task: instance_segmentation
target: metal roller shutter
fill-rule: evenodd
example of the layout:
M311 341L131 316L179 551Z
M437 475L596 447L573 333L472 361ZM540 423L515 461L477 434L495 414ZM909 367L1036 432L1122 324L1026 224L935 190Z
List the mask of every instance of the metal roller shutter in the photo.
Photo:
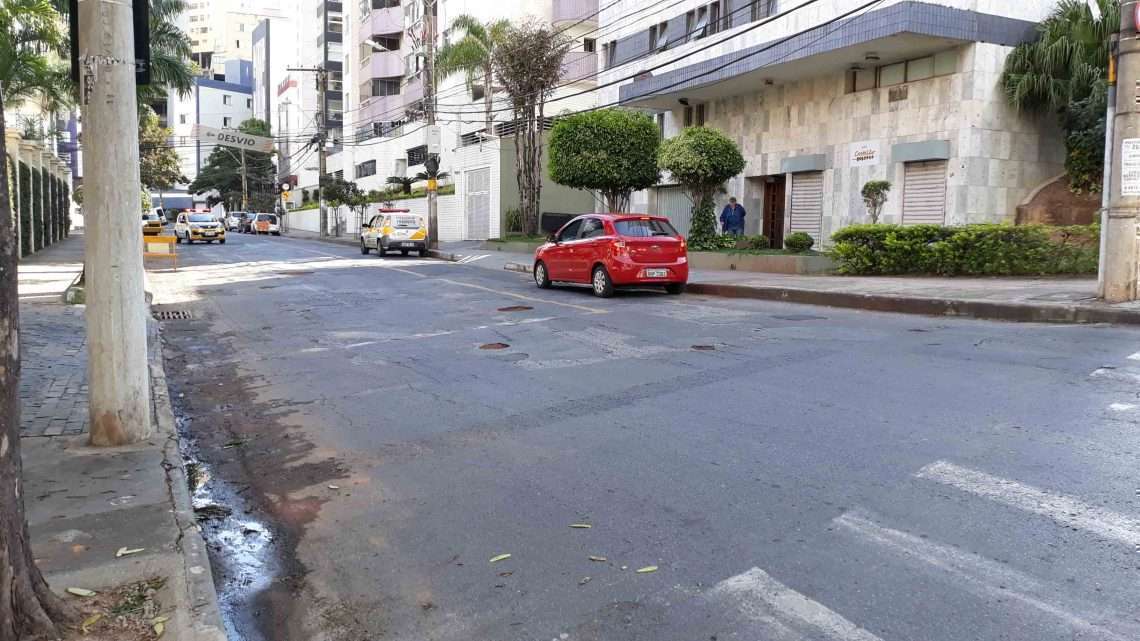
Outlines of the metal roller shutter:
M805 172L792 174L792 185L789 233L802 232L808 233L818 244L820 240L822 221L823 189L823 172Z
M682 188L677 186L657 187L657 208L656 215L666 216L681 235L688 236L691 227L692 213L692 201Z
M945 221L946 199L947 165L945 160L912 162L904 164L904 183L902 225L930 224L943 225Z
M466 229L465 240L486 240L490 236L490 167L467 171L466 198Z

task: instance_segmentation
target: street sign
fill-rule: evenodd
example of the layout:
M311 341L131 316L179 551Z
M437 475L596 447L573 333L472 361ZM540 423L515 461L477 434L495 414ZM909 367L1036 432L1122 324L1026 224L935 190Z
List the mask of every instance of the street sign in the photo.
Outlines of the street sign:
M272 138L250 135L235 129L221 129L200 125L195 125L192 131L192 136L202 142L208 144L214 144L232 147L254 152L271 153L274 149L274 142Z
M426 132L426 138L427 154L440 154L442 150L441 133L441 129L439 125L428 125Z

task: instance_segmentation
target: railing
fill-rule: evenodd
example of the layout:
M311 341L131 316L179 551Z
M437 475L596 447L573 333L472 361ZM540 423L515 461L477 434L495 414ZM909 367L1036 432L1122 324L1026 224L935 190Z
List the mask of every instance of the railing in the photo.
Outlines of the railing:
M568 52L564 59L564 64L562 80L570 82L578 81L595 83L598 69L598 56L596 52L579 52Z
M593 26L597 24L598 0L553 0L552 15L552 23L557 23L582 21L582 23Z

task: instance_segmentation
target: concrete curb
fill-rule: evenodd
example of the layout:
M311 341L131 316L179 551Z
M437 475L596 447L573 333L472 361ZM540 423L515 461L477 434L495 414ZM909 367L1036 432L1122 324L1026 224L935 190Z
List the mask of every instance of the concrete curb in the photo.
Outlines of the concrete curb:
M466 256L461 254L446 252L439 250L429 250L429 254L431 257L450 262L457 262Z
M76 276L65 290L62 296L63 303L68 305L85 304L85 291L84 287L81 283L85 274L83 269Z
M755 299L885 312L935 316L951 316L1020 322L1084 324L1093 323L1140 324L1140 310L1121 309L1098 305L1041 304L971 299L949 299L900 296L887 294L869 294L774 287L703 283L689 283L687 289L689 293L726 297Z
M969 299L930 298L884 294L869 294L776 287L690 282L686 291L693 294L784 302L895 313L935 316L949 316L1021 322L1081 324L1101 323L1124 324L1140 324L1140 309L1124 309L1103 305L1047 304ZM531 274L531 266L510 262L503 266L508 271Z
M202 641L226 641L226 634L220 611L205 542L201 535L192 506L187 476L180 450L179 441L164 365L163 344L158 321L148 320L148 331L152 353L156 355L150 361L151 384L155 410L155 421L157 436L166 438L162 448L163 466L166 472L167 487L173 507L172 513L179 532L176 545L181 555L181 572L177 582L169 587L178 595L179 605L186 604L186 609L178 608L171 624L172 639Z

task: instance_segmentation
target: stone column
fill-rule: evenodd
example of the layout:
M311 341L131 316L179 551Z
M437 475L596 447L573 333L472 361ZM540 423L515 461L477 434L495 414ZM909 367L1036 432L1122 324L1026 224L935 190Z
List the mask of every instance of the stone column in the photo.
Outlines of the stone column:
M29 184L29 192L26 196L29 210L29 245L30 253L33 254L42 248L37 241L37 231L38 211L40 204L40 195L36 193L34 177L35 171L39 169L40 156L38 145L33 141L22 141L21 146L21 159L27 166L31 173Z
M42 181L41 190L44 198L43 217L43 234L45 247L54 245L54 230L55 226L53 200L55 191L52 179L55 172L53 155L47 151L42 151Z
M19 213L20 193L19 174L19 165L21 158L21 149L22 135L15 131L9 130L6 133L6 149L13 162L11 168L14 174L11 178L12 190L10 197L12 213L14 220L13 227L17 249L17 256L22 258L23 254L21 238L21 221Z

